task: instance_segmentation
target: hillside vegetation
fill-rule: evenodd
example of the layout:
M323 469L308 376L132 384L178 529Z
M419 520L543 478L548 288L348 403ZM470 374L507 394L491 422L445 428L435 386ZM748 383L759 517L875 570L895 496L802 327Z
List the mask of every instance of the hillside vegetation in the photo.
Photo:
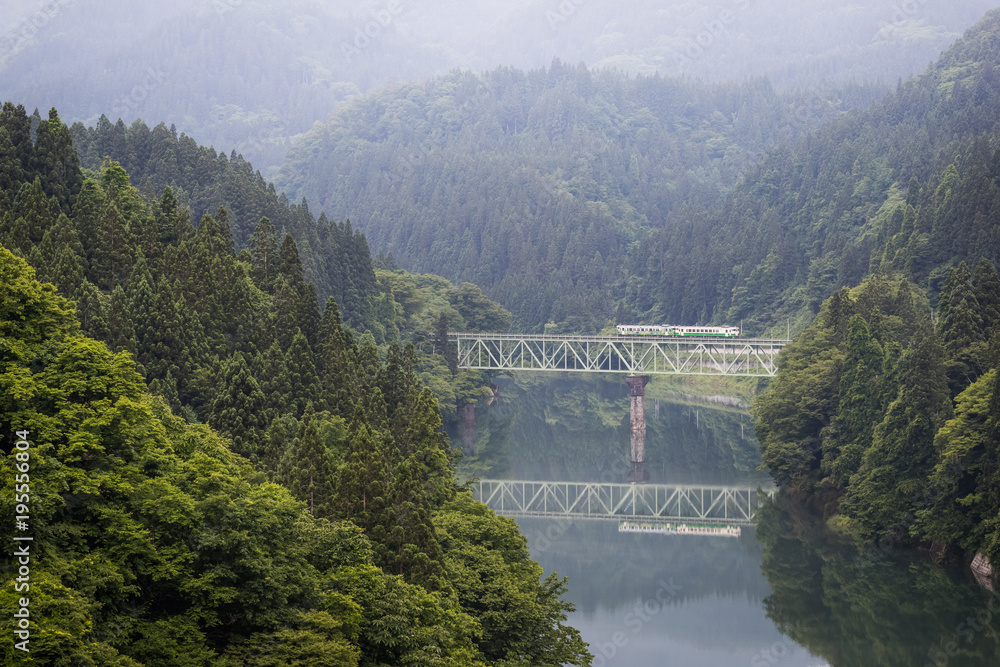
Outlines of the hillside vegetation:
M31 545L31 659L45 665L324 665L349 667L406 664L463 666L591 664L579 633L565 625L564 579L542 576L514 522L496 516L456 484L453 449L442 431L442 410L421 375L457 400L482 390L479 376L456 373L433 321L460 327L501 326L510 316L475 289L389 271L380 277L389 291L377 292L379 333L392 341L379 347L373 334L354 335L331 296L322 311L291 233L280 236L265 216L239 253L225 206L193 225L170 188L149 200L131 185L125 168L111 160L94 172L81 170L70 132L54 110L34 124L23 108L7 102L0 113L0 436L3 510L14 515L16 471L25 475ZM312 230L330 235L325 251L368 253L364 240L345 226L310 220ZM18 605L13 559L5 561L0 606L10 616ZM426 351L398 343L398 326L417 341L436 336ZM331 289L346 289L365 272L349 265ZM0 644L4 663L14 663L13 635ZM27 453L14 447L22 437L30 443ZM282 203L277 210L295 219L294 210ZM225 174L226 159L210 162Z

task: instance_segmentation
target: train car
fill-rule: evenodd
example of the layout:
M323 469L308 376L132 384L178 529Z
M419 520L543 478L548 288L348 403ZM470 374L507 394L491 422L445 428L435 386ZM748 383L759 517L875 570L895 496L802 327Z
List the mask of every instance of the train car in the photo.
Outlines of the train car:
M728 326L670 326L668 335L687 337L723 337L727 338L739 336L740 331L738 327Z
M617 325L617 329L620 335L627 336L660 336L667 335L665 329L662 325Z

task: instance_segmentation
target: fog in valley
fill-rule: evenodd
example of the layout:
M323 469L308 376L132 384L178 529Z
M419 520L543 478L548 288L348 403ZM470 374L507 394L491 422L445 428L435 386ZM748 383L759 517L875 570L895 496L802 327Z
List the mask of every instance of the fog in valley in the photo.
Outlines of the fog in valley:
M8 0L0 17L0 80L5 97L45 111L55 105L64 120L94 125L103 113L113 121L173 124L200 143L228 153L235 148L268 177L274 175L294 137L328 116L340 102L370 90L445 74L457 68L480 72L507 66L523 69L546 68L556 59L594 69L611 68L627 73L724 81L766 76L779 89L877 82L890 85L924 68L997 2L990 0L967 0L946 3L927 0L888 0L845 3L832 0L707 0L700 2L581 0L379 0L319 2L308 1L184 0L169 3L81 0Z

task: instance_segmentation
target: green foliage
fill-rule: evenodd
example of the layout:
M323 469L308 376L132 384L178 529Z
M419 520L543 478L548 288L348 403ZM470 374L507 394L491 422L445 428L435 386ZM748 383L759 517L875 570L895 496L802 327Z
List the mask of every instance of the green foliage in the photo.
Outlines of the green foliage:
M565 625L566 613L574 611L573 606L559 600L567 581L552 574L539 586L537 582L542 573L539 565L530 559L526 542L513 520L499 517L465 493L445 506L435 519L435 525L441 535L445 566L459 600L483 629L476 643L488 663L513 666L554 667L564 664L591 665L591 657L577 631Z
M0 510L12 513L15 455L11 439L16 428L30 430L32 556L32 653L36 665L333 665L343 667L413 664L477 667L488 663L477 640L484 635L470 598L458 599L438 541L435 517L455 495L451 456L434 397L416 381L414 351L393 348L387 366L375 356L377 383L359 405L349 431L341 418L307 407L300 422L287 412L272 420L267 434L251 420L263 414L261 394L240 352L227 363L211 413L213 422L230 432L234 443L263 462L272 460L267 442L276 440L284 456L277 472L288 488L271 483L212 429L176 418L162 400L150 395L130 356L80 335L70 304L37 281L27 263L0 246L0 273L6 286L0 304L2 398L0 420L5 429ZM538 601L524 630L491 639L492 651L540 656L522 664L589 664L578 636L566 627L561 582L542 582L511 522L519 567L512 590L494 592L500 605L527 596ZM454 531L448 544L459 553L474 548L477 534ZM0 606L13 613L13 570L7 569ZM362 527L321 517L349 513ZM6 661L14 660L10 637L0 648ZM141 259L135 273L143 285L148 270Z
M754 413L764 461L779 484L799 491L815 503L839 503L840 525L860 539L927 540L969 552L981 551L996 555L996 461L995 370L977 371L992 363L988 350L1000 332L983 328L974 281L963 262L948 274L939 304L936 333L923 313L926 308L904 281L893 282L878 274L853 291L841 290L823 304L819 317L781 355L778 376L768 391L755 404ZM997 297L991 262L978 266L978 294L989 304ZM957 389L959 393L954 408L951 401Z
M437 271L456 283L474 283L510 311L518 329L540 330L549 323L577 333L596 332L623 301L636 313L650 311L649 298L634 293L631 275L678 262L673 252L648 256L644 242L667 228L700 244L702 235L691 231L692 210L720 204L740 173L769 145L804 128L791 122L796 95L781 95L763 78L739 84L713 85L656 76L627 77L618 72L565 65L557 60L544 70L495 69L478 76L458 71L422 84L410 84L357 97L305 134L278 175L278 186L324 204L326 214L361 219L376 248L410 271ZM684 317L711 317L714 295L703 289L701 272L719 268L710 252L700 249L678 267L669 270L691 273L693 285L671 291L697 309ZM481 300L475 288L464 287L454 305L470 330L503 328L508 322L500 311L469 318L463 310ZM810 125L861 102L846 91L807 120ZM787 243L774 250L781 269L763 271L776 288L789 271L789 255L797 249Z

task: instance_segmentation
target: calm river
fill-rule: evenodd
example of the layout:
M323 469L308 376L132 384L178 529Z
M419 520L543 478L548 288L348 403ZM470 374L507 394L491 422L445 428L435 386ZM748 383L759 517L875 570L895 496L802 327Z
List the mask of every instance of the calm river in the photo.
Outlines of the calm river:
M546 570L570 578L567 599L577 607L568 622L579 630L595 656L594 666L642 667L672 665L716 667L895 666L1000 666L1000 598L981 587L966 569L937 567L924 554L882 545L861 550L828 534L818 522L771 501L760 511L756 527L744 527L738 537L623 533L617 521L518 518L533 555ZM629 467L628 394L623 380L529 379L501 384L500 405L483 411L477 422L476 453L463 461L463 473L482 477L533 480L625 482ZM647 459L651 482L699 484L766 484L748 415L740 410L696 402L676 403L651 384L647 394Z

